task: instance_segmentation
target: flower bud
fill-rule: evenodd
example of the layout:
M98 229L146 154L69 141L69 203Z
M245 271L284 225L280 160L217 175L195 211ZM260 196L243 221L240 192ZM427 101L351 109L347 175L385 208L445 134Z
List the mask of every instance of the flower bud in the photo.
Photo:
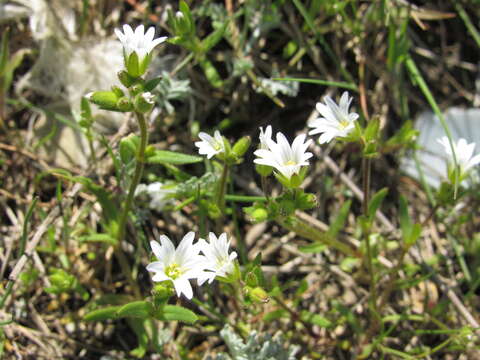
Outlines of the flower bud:
M244 136L235 143L232 149L233 153L239 158L243 156L246 152L251 144L251 140L249 136Z
M91 102L97 105L101 108L107 110L118 111L117 104L119 97L115 92L111 91L95 91L97 92L92 92L85 95L85 97Z
M134 103L136 111L142 113L146 113L150 112L153 108L155 104L154 97L154 95L149 92L146 92L136 95L135 99L135 103Z
M268 219L268 211L264 208L256 208L250 215L251 219L255 222L257 223L265 221Z
M261 303L265 303L269 301L269 297L267 293L263 288L259 287L253 287L247 286L243 289L248 295L250 297L252 301Z

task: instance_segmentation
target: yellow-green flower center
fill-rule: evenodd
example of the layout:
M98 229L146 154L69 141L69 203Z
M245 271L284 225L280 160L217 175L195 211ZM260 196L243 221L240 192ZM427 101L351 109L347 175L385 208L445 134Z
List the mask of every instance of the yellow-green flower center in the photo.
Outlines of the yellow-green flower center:
M342 131L343 130L348 127L350 123L349 122L349 121L344 119L339 122L339 127Z
M175 263L173 263L171 264L165 268L165 274L172 279L175 279L179 277L182 273L182 271L179 265Z
M289 160L283 165L287 166L296 165L296 162L293 160Z
M213 146L214 149L218 151L219 149L220 151L222 147L220 143L219 142L215 142Z

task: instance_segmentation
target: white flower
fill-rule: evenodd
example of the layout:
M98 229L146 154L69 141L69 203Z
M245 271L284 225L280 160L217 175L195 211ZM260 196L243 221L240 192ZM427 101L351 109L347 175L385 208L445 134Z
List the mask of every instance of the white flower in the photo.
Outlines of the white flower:
M205 256L206 260L205 267L206 271L198 278L198 284L202 285L207 279L210 284L216 276L220 276L225 277L234 270L234 260L238 257L236 252L229 253L230 242L227 238L227 234L223 233L217 238L214 233L210 232L209 235L209 242L201 238L198 243L201 251Z
M304 134L298 135L294 140L291 146L285 136L279 131L276 136L277 142L267 138L265 139L268 149L259 149L254 152L254 154L259 157L254 160L255 163L270 166L276 169L287 178L290 179L293 174L298 174L302 166L308 166L309 164L308 159L314 155L306 151L312 140L305 142L306 135Z
M138 184L135 192L135 196L138 196L142 194L148 194L151 200L150 199L149 207L154 210L161 211L171 200L171 195L176 191L172 188L167 187L160 182L154 182L148 185L144 184Z
M149 104L154 104L154 100L155 96L151 93L149 92L145 92L140 96Z
M453 143L453 146L457 162L460 168L460 175L461 177L467 173L470 169L480 163L480 154L473 156L473 154L476 144L472 143L468 144L464 138L460 138L457 143ZM445 152L449 158L449 163L454 163L452 151L448 138L445 136L437 140L444 148Z
M134 30L126 23L123 27L123 33L118 29L114 30L116 34L123 46L125 53L125 57L127 60L134 51L137 55L140 62L159 44L165 41L168 37L161 37L154 39L155 34L155 30L153 26L149 28L145 33L144 30L144 25L139 26Z
M359 116L356 112L349 113L349 107L353 98L349 98L348 92L346 90L341 97L339 105L338 105L328 96L324 97L325 104L319 102L316 105L317 112L322 116L311 121L308 126L314 128L308 133L311 135L322 133L318 140L320 144L326 143L330 141L335 137L346 137L355 127L354 122Z
M150 242L151 248L158 260L147 265L147 270L155 273L152 280L156 282L168 281L172 281L176 292L179 297L184 294L186 298L191 299L193 295L193 291L189 280L204 276L205 257L199 254L200 249L198 244L192 244L195 236L194 232L189 232L184 237L176 249L168 237L164 235L160 236L160 244L154 240Z
M268 149L268 145L267 140L271 140L272 134L272 129L271 125L268 125L265 130L265 132L264 132L262 127L260 127L260 133L259 137L260 143L260 148L263 149Z
M202 132L198 134L199 138L203 141L195 142L195 146L199 148L198 151L200 155L207 155L208 160L214 156L214 155L225 152L225 145L222 136L218 130L214 132L214 137L213 137L206 133Z

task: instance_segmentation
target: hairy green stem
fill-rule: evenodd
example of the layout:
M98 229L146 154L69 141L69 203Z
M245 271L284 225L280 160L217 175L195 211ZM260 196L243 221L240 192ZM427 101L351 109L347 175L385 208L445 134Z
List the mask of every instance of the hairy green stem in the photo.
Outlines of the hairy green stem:
M372 224L370 222L364 230L365 245L366 249L366 264L369 275L370 283L369 282L370 298L370 303L371 323L367 333L367 342L369 342L373 335L377 330L379 326L379 323L377 307L377 295L375 279L375 275L372 256L373 257L370 239L370 232ZM368 219L369 211L370 190L371 168L371 159L363 156L362 163L362 175L363 179L362 183L363 193L363 215Z
M140 291L132 276L130 267L125 255L122 251L121 245L124 239L128 217L130 211L132 206L135 191L140 181L143 171L145 159L145 152L148 141L148 135L146 121L142 113L135 112L140 132L140 143L136 158L136 164L134 174L130 184L126 200L120 217L118 233L117 234L117 244L115 249L115 253L123 272L130 284L137 297L140 297Z
M286 229L294 232L303 237L311 240L317 242L321 243L334 248L346 255L353 257L357 257L356 251L346 244L339 241L334 237L331 236L326 233L319 230L295 216L287 217L287 218L279 216L275 220L277 223Z
M136 159L136 165L133 177L130 184L126 200L121 214L117 236L118 244L119 247L124 238L125 234L126 225L128 217L133 201L135 191L140 181L143 171L145 159L145 151L148 141L148 135L147 130L146 121L142 113L135 112L140 130L140 143L137 154Z
M226 186L229 168L227 164L224 162L221 177L219 183L216 201L216 203L221 212L223 213L225 205L225 200Z

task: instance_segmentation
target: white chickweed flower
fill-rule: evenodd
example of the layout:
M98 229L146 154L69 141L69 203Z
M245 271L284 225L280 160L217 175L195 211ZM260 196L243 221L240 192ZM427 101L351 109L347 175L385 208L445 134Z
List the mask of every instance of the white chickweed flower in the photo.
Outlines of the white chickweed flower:
M139 26L134 30L126 23L123 27L123 33L118 29L114 29L115 33L122 44L125 52L125 57L127 60L134 51L137 55L140 62L159 44L164 42L168 37L161 37L154 39L155 34L155 30L153 26L149 28L145 33L144 30L144 25Z
M155 96L152 93L148 92L143 92L141 96L146 102L150 104L154 104L154 100Z
M208 134L204 132L200 132L198 135L202 141L195 142L195 146L199 148L198 151L200 155L206 155L208 159L212 158L214 155L225 152L225 145L222 136L218 130L216 130L213 137Z
M331 97L327 96L324 97L325 104L320 102L316 104L316 108L321 117L311 120L308 126L313 128L309 133L309 135L322 134L319 138L319 143L321 144L330 142L335 137L346 137L355 127L354 122L358 119L359 115L353 112L349 113L349 106L354 97L350 98L346 90L341 97L339 105L334 102Z
M277 142L265 137L265 141L268 147L267 149L258 149L253 153L258 157L253 161L258 164L270 166L278 170L284 176L289 179L295 174L299 173L301 167L309 165L308 159L312 157L312 153L306 151L312 140L305 142L306 136L305 134L298 135L294 140L291 146L285 136L279 131L276 136Z
M224 277L233 272L234 266L234 261L237 257L237 253L233 252L229 254L230 240L227 239L227 234L223 233L217 238L214 233L210 232L209 235L209 242L203 239L200 239L198 245L200 247L200 251L204 254L206 259L205 270L202 277L198 277L198 284L202 285L205 281L212 282L216 276L220 276Z
M193 298L193 291L189 280L201 277L203 280L204 276L205 263L205 257L199 254L200 249L198 244L192 244L195 236L194 232L189 232L184 237L176 249L168 237L164 235L160 236L160 244L156 241L150 241L151 248L158 260L147 265L147 270L155 273L152 279L154 282L171 281L179 298L183 293L187 299Z
M473 156L476 144L474 143L467 143L466 139L460 138L457 143L453 143L453 146L457 162L460 168L460 178L467 174L470 169L480 163L480 154ZM449 158L448 160L449 164L453 164L454 162L452 151L448 138L445 136L437 140L444 148L445 152Z

